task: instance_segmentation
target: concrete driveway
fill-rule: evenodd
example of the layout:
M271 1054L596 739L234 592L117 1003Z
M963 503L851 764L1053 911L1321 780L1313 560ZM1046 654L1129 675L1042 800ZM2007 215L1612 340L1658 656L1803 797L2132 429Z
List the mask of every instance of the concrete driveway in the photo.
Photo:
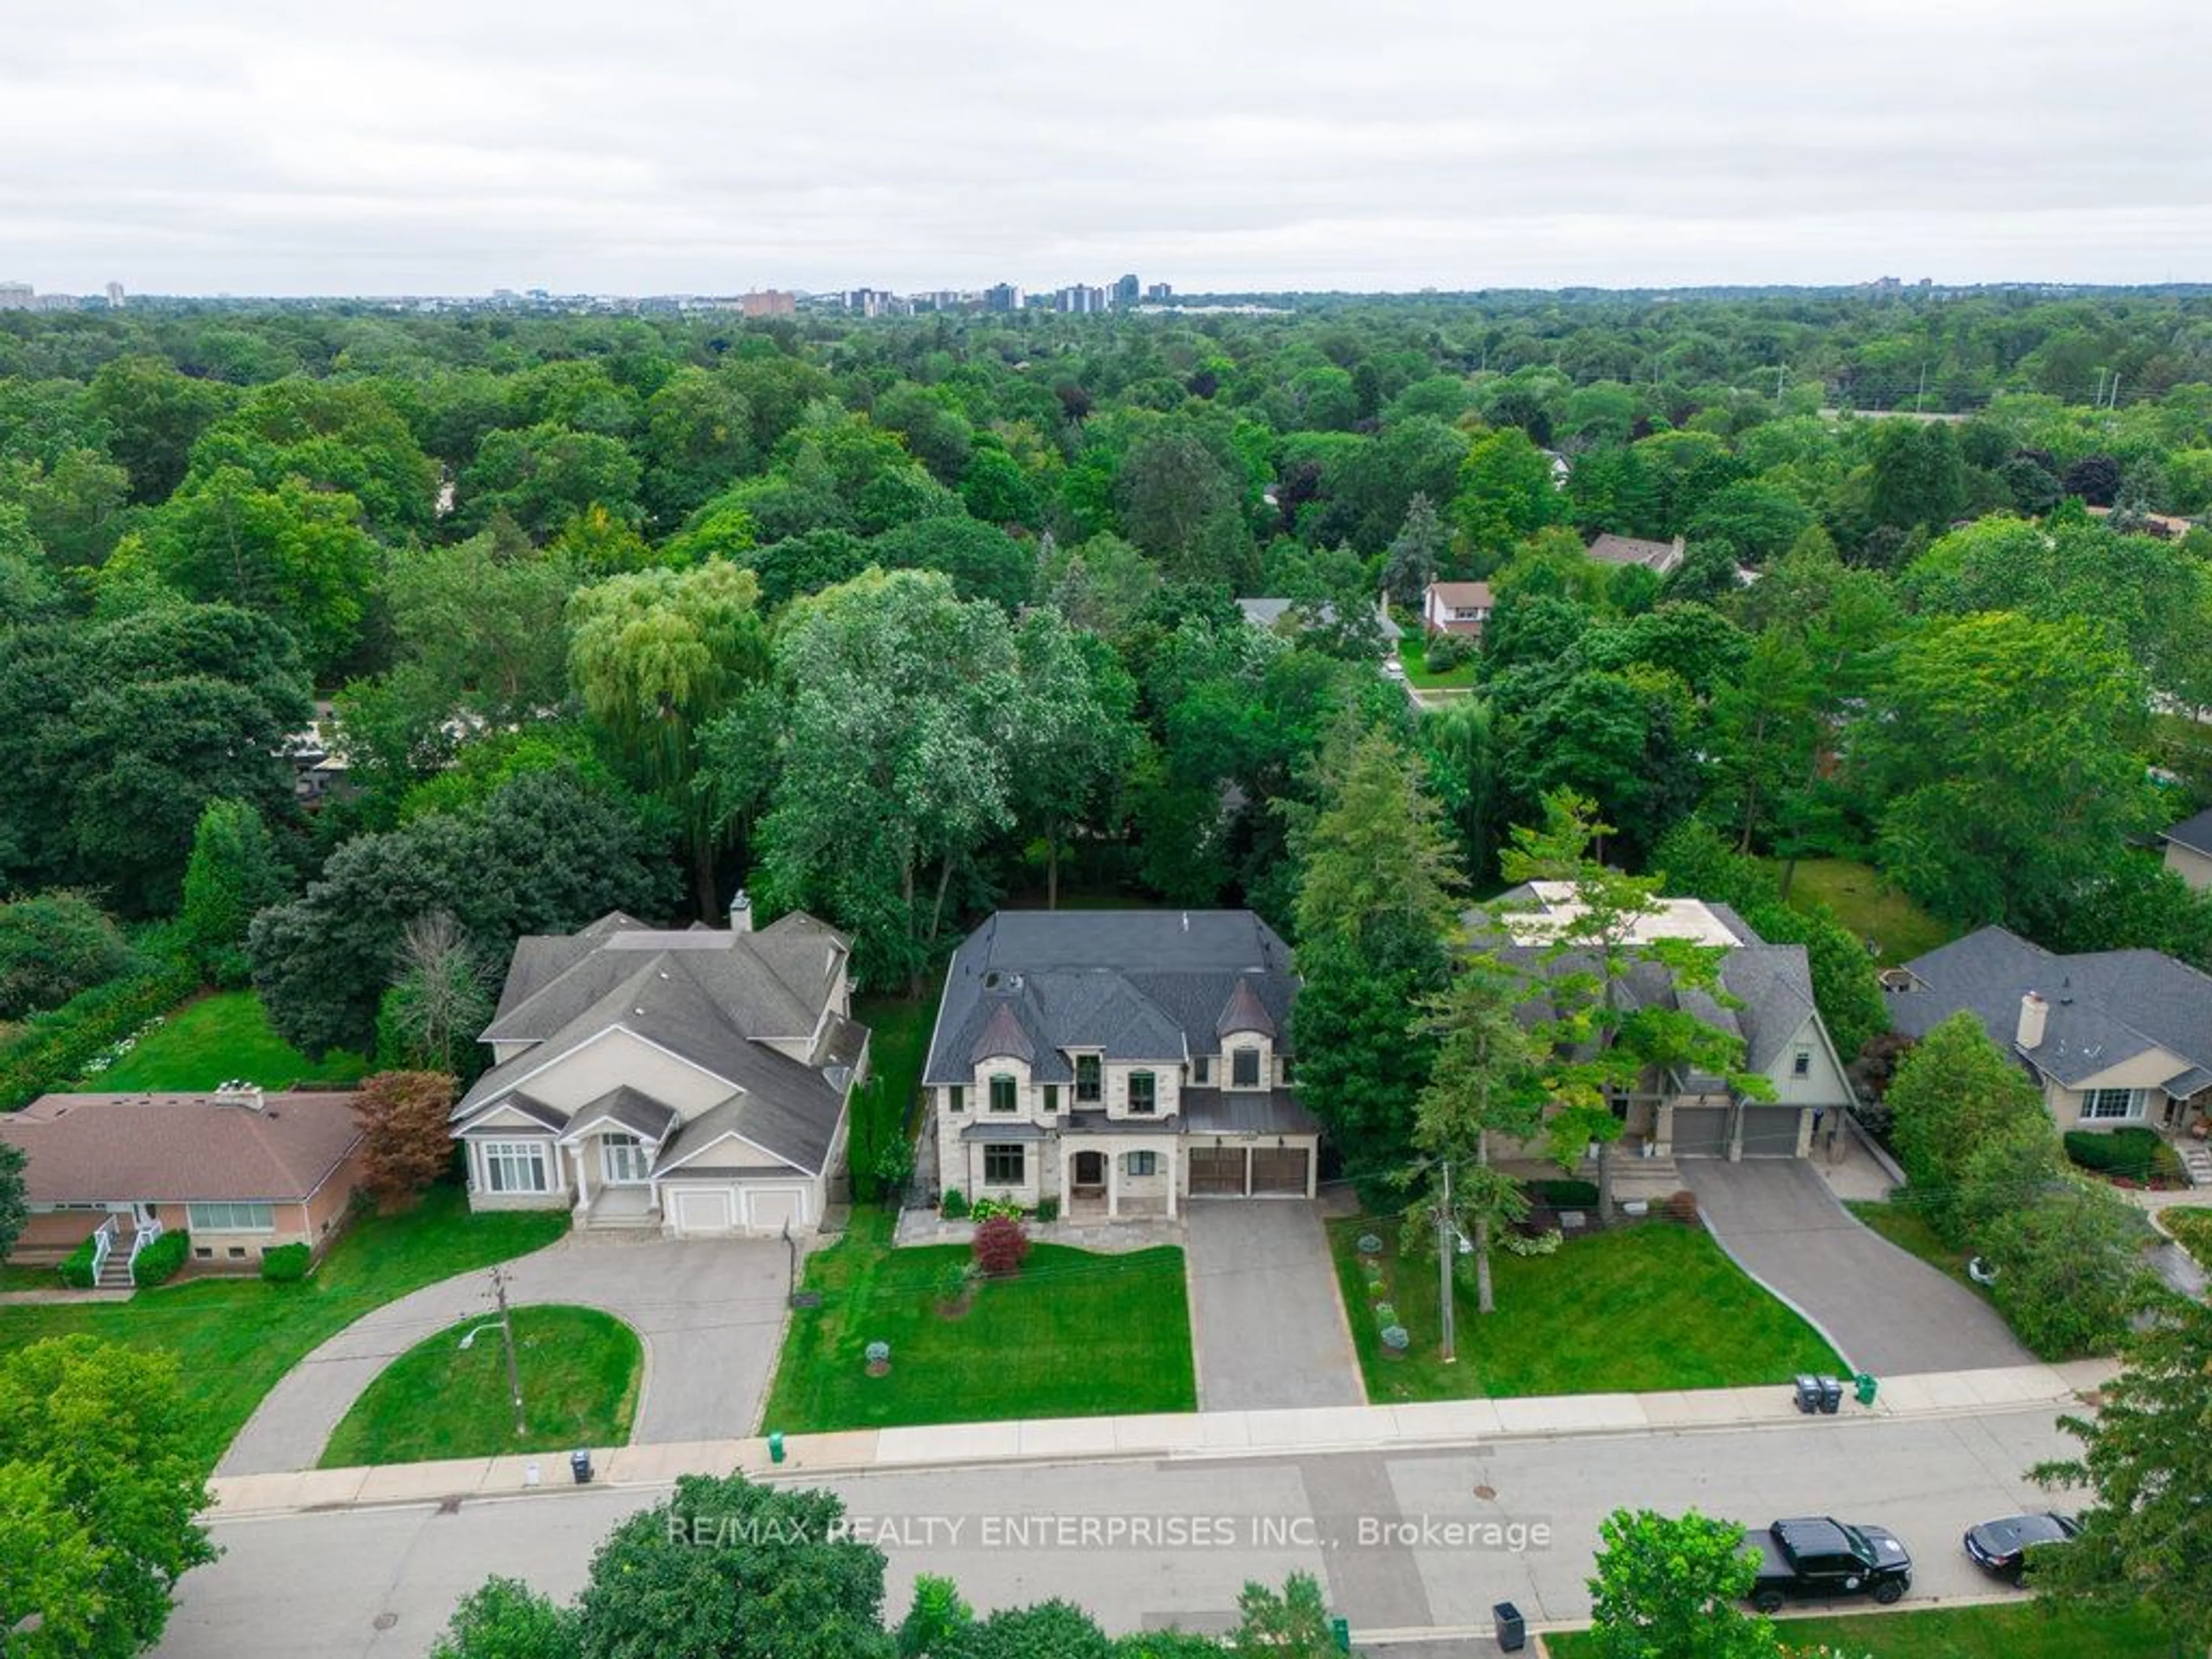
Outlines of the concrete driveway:
M639 1334L646 1351L642 1392L631 1437L634 1443L687 1442L750 1435L779 1347L787 1278L787 1248L779 1240L670 1241L574 1236L507 1265L511 1304L560 1304L592 1308L623 1320ZM331 1433L355 1401L391 1361L422 1340L471 1316L493 1316L489 1269L429 1285L367 1315L308 1354L264 1399L217 1465L221 1474L284 1472L316 1467Z
M1992 1308L1972 1291L1871 1231L1846 1212L1809 1164L1802 1159L1771 1158L1740 1161L1685 1158L1679 1164L1681 1179L1698 1198L1707 1225L1723 1248L1746 1272L1820 1328L1853 1369L1880 1376L1981 1369L2034 1363Z
M1293 1200L1197 1199L1186 1204L1186 1261L1194 1340L1199 1407L1207 1412L1365 1404L1365 1397L1318 1207L1312 1202Z

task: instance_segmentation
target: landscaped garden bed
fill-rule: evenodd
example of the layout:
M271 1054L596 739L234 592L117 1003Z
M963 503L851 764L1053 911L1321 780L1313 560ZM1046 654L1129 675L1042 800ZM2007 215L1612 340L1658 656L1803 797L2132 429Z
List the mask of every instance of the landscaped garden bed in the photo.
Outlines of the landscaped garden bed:
M2102 1176L2119 1186L2166 1189L2179 1188L2186 1184L2179 1154L2148 1127L2130 1126L2107 1131L2070 1130L2063 1138L2066 1156L2077 1168Z
M1795 1654L1815 1654L1824 1648L1831 1654L1869 1659L2168 1659L2172 1646L2160 1636L2147 1610L2138 1608L2116 1613L2053 1607L2024 1598L1995 1605L1781 1619L1776 1622L1784 1644ZM1597 1659L1603 1650L1593 1632L1547 1632L1540 1639L1554 1659Z
M320 1462L325 1468L622 1445L629 1440L643 1370L642 1346L635 1333L619 1320L590 1309L534 1304L514 1309L512 1316L526 1432L517 1436L503 1346L497 1322L480 1314L423 1340L393 1361L363 1393L334 1432Z
M1799 1372L1839 1372L1842 1361L1807 1323L1741 1273L1702 1229L1656 1219L1566 1240L1545 1253L1522 1255L1502 1246L1492 1254L1497 1311L1486 1316L1477 1313L1471 1257L1459 1257L1455 1299L1458 1360L1449 1366L1440 1362L1437 1260L1431 1246L1401 1254L1396 1219L1360 1216L1330 1224L1330 1241L1370 1400L1377 1404L1438 1399L1701 1389L1784 1382ZM1374 1304L1384 1302L1408 1339L1402 1358L1389 1358ZM1362 1255L1363 1237L1381 1243L1381 1252Z
M857 1209L842 1240L808 1258L804 1289L820 1297L820 1306L794 1309L763 1420L765 1428L791 1432L980 1420L1193 1411L1196 1398L1182 1252L1168 1245L1113 1255L1033 1243L1014 1273L1000 1278L968 1279L974 1255L966 1245L890 1247L892 1217L879 1209ZM871 1344L887 1348L872 1376Z

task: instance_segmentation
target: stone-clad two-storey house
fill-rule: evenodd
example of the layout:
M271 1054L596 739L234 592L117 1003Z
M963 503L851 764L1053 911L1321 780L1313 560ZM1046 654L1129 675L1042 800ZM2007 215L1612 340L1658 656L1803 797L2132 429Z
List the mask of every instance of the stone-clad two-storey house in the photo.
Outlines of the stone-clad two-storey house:
M938 1188L1034 1204L1055 1199L1066 1214L1174 1216L1185 1197L1313 1196L1319 1129L1292 1090L1289 1015L1297 988L1286 945L1250 911L1000 911L966 939L952 960L923 1079L934 1120Z

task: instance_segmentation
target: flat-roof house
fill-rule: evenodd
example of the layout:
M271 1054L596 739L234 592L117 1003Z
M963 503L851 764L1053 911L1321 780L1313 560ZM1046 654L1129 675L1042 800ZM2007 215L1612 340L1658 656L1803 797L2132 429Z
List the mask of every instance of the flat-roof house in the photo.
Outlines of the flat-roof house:
M755 932L747 897L733 902L729 928L654 929L614 912L572 936L531 936L519 941L494 1021L482 1035L495 1061L453 1109L453 1135L465 1145L472 1209L568 1207L580 1228L653 1228L672 1237L771 1233L818 1226L843 1159L852 1090L866 1077L868 1030L850 1018L848 939L814 918L795 911Z
M1680 565L1686 555L1686 539L1679 535L1669 543L1630 538L1608 532L1601 534L1587 547L1587 556L1594 561L1615 567L1641 565L1664 577Z
M350 1091L270 1093L241 1082L205 1093L65 1093L44 1095L18 1113L0 1115L0 1139L23 1150L29 1218L12 1259L30 1263L58 1262L88 1238L98 1238L100 1283L110 1286L131 1284L129 1265L137 1253L167 1231L190 1231L192 1260L205 1268L255 1273L266 1249L299 1242L319 1255L342 1226L360 1176L362 1133Z
M1251 911L1001 911L967 937L951 961L922 1079L932 1114L938 1189L1034 1205L1050 1197L1067 1213L1091 1209L1109 1218L1174 1215L1186 1199L1314 1195L1320 1125L1298 1101L1291 1078L1291 1011L1297 989L1286 945Z

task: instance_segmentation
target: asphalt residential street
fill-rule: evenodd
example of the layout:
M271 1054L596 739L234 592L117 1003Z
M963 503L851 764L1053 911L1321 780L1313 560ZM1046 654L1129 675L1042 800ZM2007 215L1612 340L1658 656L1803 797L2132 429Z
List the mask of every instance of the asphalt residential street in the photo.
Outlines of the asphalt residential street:
M788 1269L786 1246L768 1240L672 1241L641 1236L635 1239L571 1237L506 1265L513 1304L558 1304L596 1309L623 1320L637 1332L645 1347L645 1377L633 1439L678 1443L750 1434L780 1344ZM245 1474L314 1468L346 1411L383 1370L411 1346L471 1316L493 1316L488 1269L440 1282L380 1308L325 1342L285 1375L254 1413L217 1466L219 1474Z
M1717 1430L1506 1440L1457 1449L911 1470L816 1479L846 1498L856 1528L884 1547L890 1560L890 1614L902 1613L917 1571L951 1574L981 1609L1063 1595L1091 1607L1109 1630L1225 1626L1240 1585L1304 1569L1323 1576L1333 1604L1365 1639L1396 1632L1487 1632L1492 1603L1511 1600L1533 1623L1583 1619L1598 1522L1618 1505L1699 1510L1759 1525L1786 1514L1828 1514L1892 1527L1913 1551L1917 1571L1908 1605L1986 1595L1992 1588L1962 1556L1958 1540L1972 1522L2051 1498L2024 1480L2028 1465L2071 1447L2049 1404L1932 1419L1840 1418ZM492 1573L517 1576L562 1597L580 1587L599 1539L622 1517L658 1500L666 1488L568 1487L461 1504L332 1510L216 1522L222 1559L186 1577L161 1653L173 1659L292 1659L298 1655L422 1655L460 1596Z

